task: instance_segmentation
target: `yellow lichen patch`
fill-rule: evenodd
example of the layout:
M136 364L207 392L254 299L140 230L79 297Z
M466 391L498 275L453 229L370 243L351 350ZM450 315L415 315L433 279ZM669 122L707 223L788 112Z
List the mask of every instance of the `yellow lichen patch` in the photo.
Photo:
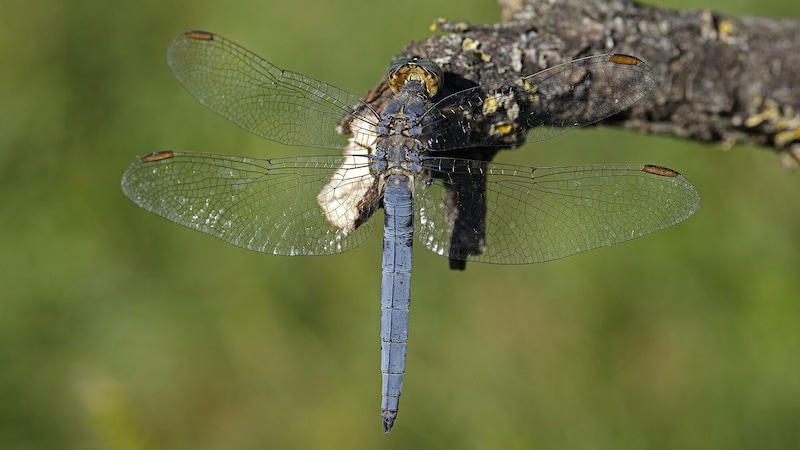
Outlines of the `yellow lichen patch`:
M481 45L479 41L474 40L470 38L467 38L462 41L462 49L466 51L474 51L478 49L479 49L480 45Z
M750 116L745 119L744 124L746 127L751 128L759 125L766 121L771 121L777 119L780 115L779 107L778 103L770 99L764 100L758 96L754 101L755 106L759 108L759 112Z
M503 121L496 124L492 124L490 128L490 134L494 136L506 136L512 133L515 128L515 123L507 121Z
M523 88L528 95L528 98L531 103L535 103L539 101L538 92L538 84L531 84L527 79L523 79L522 84Z
M492 58L481 50L481 42L470 38L465 38L462 42L462 50L466 51L470 51L478 55L482 61L487 62Z
M440 17L436 18L429 28L430 32L434 32L438 30L440 26L441 25L447 22L447 19Z
M519 47L519 46L515 44L512 48L511 55L511 65L512 69L516 72L521 72L523 66L522 59L523 55L523 51Z
M785 106L781 107L775 100L756 97L753 101L754 106L758 109L758 112L747 117L743 122L744 126L750 128L758 126L766 133L775 133L773 139L774 144L778 147L784 147L793 142L800 141L800 117L792 106Z
M496 97L492 96L488 96L484 101L482 111L484 115L492 114L497 111L498 106L498 102Z
M485 97L483 104L482 111L484 115L488 115L496 113L501 108L506 111L506 116L513 121L519 113L519 108L516 104L514 96L512 92L505 93L501 92L495 92L497 93L490 94Z
M468 22L460 21L462 22L450 22L447 18L439 18L435 19L434 23L430 25L429 30L433 32L438 30L456 32L463 32L468 30L470 26Z
M737 30L735 25L728 19L724 19L719 22L717 28L718 35L720 40L726 43L730 44L735 42L734 34L735 34Z
M794 129L780 132L775 135L775 142L777 146L782 147L788 144L793 141L800 140L800 129L796 128Z
M507 114L508 118L513 121L516 121L519 116L520 111L520 107L518 103L516 102L511 102L509 103L511 104L506 106Z

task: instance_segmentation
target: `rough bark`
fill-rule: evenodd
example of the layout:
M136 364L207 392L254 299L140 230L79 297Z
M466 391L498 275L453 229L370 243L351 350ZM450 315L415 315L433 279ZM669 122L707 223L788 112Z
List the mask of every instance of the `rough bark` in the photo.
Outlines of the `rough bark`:
M402 53L446 58L444 94L482 83L515 78L534 73L544 68L584 56L606 53L624 53L639 57L653 69L657 85L652 93L629 110L600 122L604 124L729 146L737 144L762 146L777 151L787 169L797 167L800 154L800 81L800 21L751 17L732 17L706 10L678 11L659 9L623 0L499 0L503 11L503 24L477 25L439 21L436 27L445 33L407 46ZM392 94L381 84L367 96L378 109Z

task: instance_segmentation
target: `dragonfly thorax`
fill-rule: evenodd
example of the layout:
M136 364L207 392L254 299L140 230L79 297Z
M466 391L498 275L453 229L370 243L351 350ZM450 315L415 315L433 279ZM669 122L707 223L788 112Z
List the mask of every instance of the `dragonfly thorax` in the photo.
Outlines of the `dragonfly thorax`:
M407 82L403 89L392 100L386 107L383 112L383 117L376 129L378 135L383 136L397 135L414 136L418 136L422 131L421 124L422 118L426 111L426 108L429 104L425 89L422 83L416 80Z

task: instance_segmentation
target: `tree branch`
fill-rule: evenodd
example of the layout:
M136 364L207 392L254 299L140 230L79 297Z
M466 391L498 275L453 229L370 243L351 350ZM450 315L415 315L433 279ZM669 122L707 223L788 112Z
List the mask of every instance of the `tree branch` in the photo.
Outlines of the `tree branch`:
M800 96L800 22L752 17L734 18L707 10L677 11L658 9L623 0L500 0L504 19L502 24L478 26L465 23L437 22L437 27L448 34L434 36L425 41L408 45L402 53L427 55L444 62L445 79L443 95L478 84L522 77L551 66L584 56L606 53L626 53L643 59L653 70L656 80L654 92L627 111L604 120L603 124L729 146L736 144L763 146L778 151L786 168L795 168L800 160ZM392 96L382 83L366 97L379 109Z

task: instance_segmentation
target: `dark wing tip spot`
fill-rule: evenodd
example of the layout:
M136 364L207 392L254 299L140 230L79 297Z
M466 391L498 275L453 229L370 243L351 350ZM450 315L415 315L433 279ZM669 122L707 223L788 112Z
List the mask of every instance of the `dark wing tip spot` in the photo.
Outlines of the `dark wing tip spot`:
M680 176L680 173L674 170L665 167L653 165L645 165L642 170L644 172L656 175L668 177L672 177L672 178Z
M611 62L624 65L637 65L643 62L635 57L627 55L621 54L612 54L610 60Z
M154 162L173 158L174 156L173 151L163 151L159 152L156 152L145 156L141 158L141 161L145 163Z
M214 39L214 35L211 33L203 31L189 31L184 34L186 38L191 39L198 40L202 40L209 41Z

